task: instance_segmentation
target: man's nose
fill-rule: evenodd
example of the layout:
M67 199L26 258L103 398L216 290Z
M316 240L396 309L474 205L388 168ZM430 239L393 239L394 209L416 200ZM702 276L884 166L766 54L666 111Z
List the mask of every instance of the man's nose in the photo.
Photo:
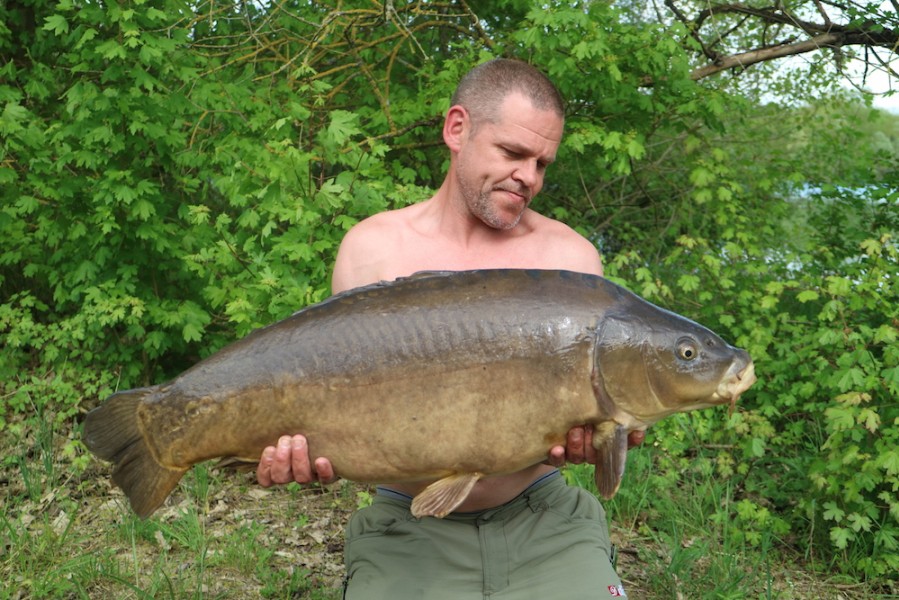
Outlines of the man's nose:
M527 160L519 163L513 175L513 178L529 188L533 188L540 180L541 174L536 161L532 160Z

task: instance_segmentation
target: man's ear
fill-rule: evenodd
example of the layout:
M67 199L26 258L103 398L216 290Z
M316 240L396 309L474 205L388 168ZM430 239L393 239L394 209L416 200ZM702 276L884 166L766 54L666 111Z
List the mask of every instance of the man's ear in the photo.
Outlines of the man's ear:
M470 133L471 125L470 115L466 109L459 105L453 105L448 111L444 121L443 134L444 141L451 151L458 152Z

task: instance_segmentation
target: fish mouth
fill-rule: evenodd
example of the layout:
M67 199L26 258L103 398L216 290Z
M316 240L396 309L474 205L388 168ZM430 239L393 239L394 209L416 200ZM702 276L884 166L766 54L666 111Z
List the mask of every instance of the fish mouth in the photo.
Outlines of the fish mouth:
M754 363L750 361L745 367L720 383L716 391L716 396L720 399L722 403L729 401L731 412L735 409L736 402L740 395L752 386L757 380L754 368Z

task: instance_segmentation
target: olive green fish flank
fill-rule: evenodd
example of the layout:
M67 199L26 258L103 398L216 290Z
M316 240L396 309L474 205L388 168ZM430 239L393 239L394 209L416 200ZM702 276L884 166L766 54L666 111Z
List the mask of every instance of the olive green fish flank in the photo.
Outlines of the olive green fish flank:
M445 516L457 507L480 478L515 472L546 460L550 447L562 443L571 426L594 424L593 445L600 455L595 478L602 497L614 496L623 477L629 431L644 429L669 414L733 402L756 381L751 357L701 325L652 304L601 277L564 271L512 270L425 273L344 292L246 336L163 384L116 393L85 416L83 442L96 456L113 463L112 480L123 489L136 513L145 518L162 505L185 472L198 462L213 459L253 462L282 435L301 433L308 438L310 456L328 456L338 476L362 482L433 482L412 501L415 516Z

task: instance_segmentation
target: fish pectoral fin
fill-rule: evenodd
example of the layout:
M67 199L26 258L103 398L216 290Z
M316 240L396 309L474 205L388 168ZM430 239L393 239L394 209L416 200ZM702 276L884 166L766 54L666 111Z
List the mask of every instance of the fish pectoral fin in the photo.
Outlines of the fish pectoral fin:
M443 478L429 485L412 500L411 511L414 517L432 516L442 518L451 512L464 501L477 481L484 476L481 472L456 474Z
M609 421L598 424L594 429L593 444L597 451L597 460L595 472L595 482L599 493L602 498L607 500L612 498L617 493L624 473L627 455L628 443L628 432L625 427L613 421Z

